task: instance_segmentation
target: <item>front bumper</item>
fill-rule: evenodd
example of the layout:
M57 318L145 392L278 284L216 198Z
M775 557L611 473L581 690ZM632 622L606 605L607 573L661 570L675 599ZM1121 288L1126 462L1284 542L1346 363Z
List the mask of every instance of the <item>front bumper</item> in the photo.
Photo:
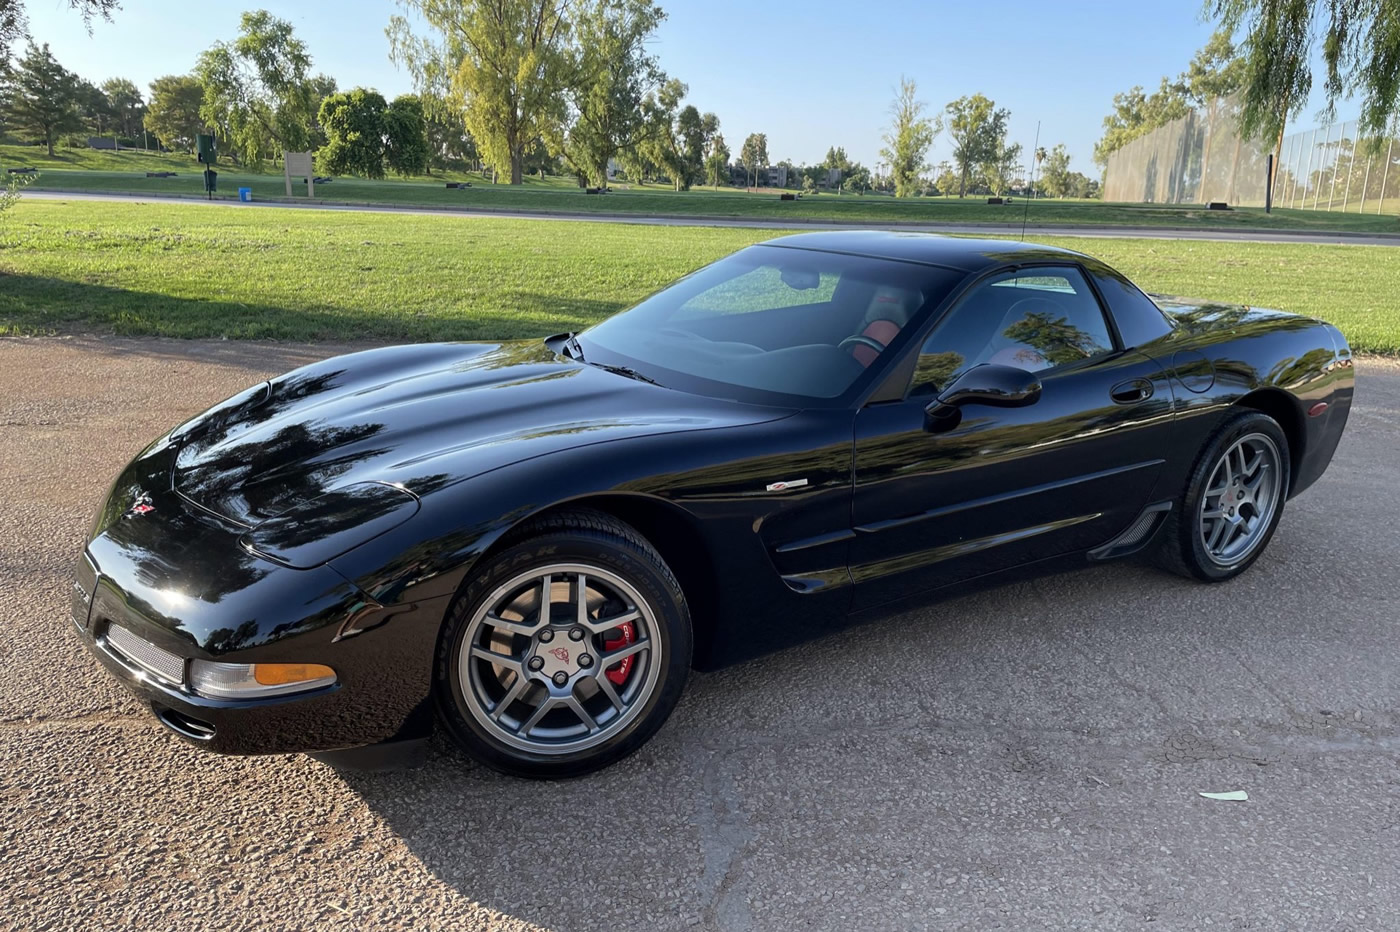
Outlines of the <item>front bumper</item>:
M330 751L425 737L432 731L431 664L442 606L425 604L385 607L374 604L327 566L311 572L270 566L257 583L235 594L224 594L231 607L190 599L175 614L154 610L154 596L138 575L122 571L121 563L97 541L80 560L74 585L72 621L85 646L164 726L195 746L232 755ZM252 699L213 699L193 693L184 672L192 658L247 663L265 662L324 663L336 670L337 683L304 693ZM117 625L160 650L179 656L175 683L168 668L164 678L113 644L107 634ZM230 609L246 620L231 631L222 620ZM299 608L290 620L285 617L289 605Z

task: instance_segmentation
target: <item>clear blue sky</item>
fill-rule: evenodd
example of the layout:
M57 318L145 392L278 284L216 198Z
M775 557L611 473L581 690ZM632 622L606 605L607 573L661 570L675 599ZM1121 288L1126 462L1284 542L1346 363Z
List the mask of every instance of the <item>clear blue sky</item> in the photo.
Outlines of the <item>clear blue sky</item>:
M917 80L921 97L933 110L960 96L980 91L1011 110L1011 134L1029 152L1039 119L1042 145L1067 144L1073 168L1098 177L1090 155L1114 94L1139 83L1151 90L1163 74L1177 75L1213 30L1200 19L1202 0L1093 0L969 2L886 0L857 4L819 0L800 4L740 2L736 0L660 0L668 16L653 45L666 72L689 84L691 104L718 113L722 131L735 153L748 132L767 132L771 159L819 162L830 145L843 145L850 156L874 168L891 97L902 73ZM158 75L189 72L198 53L217 40L233 38L242 9L263 7L291 21L311 51L316 69L333 75L341 87L369 86L389 96L411 90L409 79L389 62L383 29L397 8L393 0L249 1L128 0L111 23L95 22L91 38L63 0L28 0L31 31L68 68L95 82L124 75L143 87ZM936 139L930 162L949 158L947 134ZM1299 123L1309 126L1321 100L1315 99ZM1357 107L1343 103L1340 115L1352 117Z

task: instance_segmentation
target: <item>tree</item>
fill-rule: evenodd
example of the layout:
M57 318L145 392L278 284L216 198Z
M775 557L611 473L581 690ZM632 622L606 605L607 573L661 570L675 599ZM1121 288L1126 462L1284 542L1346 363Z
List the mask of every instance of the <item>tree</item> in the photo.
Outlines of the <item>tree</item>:
M424 103L428 154L428 165L425 171L430 175L433 168L444 170L455 167L478 169L481 163L475 140L471 137L460 120L446 119L428 115L428 105Z
M1140 85L1113 97L1113 111L1103 121L1104 134L1095 147L1093 158L1103 168L1113 152L1150 131L1182 117L1215 99L1227 97L1239 90L1245 77L1246 63L1233 43L1228 30L1217 30L1203 47L1196 52L1188 66L1174 81L1164 76L1155 92L1148 96Z
M683 190L689 188L703 178L706 140L704 121L696 107L688 105L681 109L676 118L675 130L680 156L679 162L682 172L682 177L677 179L679 188Z
M384 114L385 166L401 176L419 175L427 171L429 159L427 130L422 103L416 95L399 95L388 107Z
M859 194L871 188L871 178L869 170L859 163L848 163L841 185L843 189L853 191Z
M947 105L947 126L954 143L953 156L959 175L959 197L964 197L973 169L993 161L997 156L998 146L1005 136L1009 112L1006 108L997 109L993 101L979 93L960 98Z
M525 152L562 117L562 88L569 74L569 60L563 49L569 30L561 0L399 0L400 6L419 15L438 36L436 43L417 37L405 17L392 18L388 32L395 57L404 61L417 60L425 76L431 74L447 91L450 103L460 114L485 159L495 166L509 166L511 184L522 184Z
M201 110L204 95L202 83L192 75L166 75L153 81L150 86L151 97L143 119L144 127L155 135L164 146L188 151L192 149L197 135L207 129Z
M710 141L709 151L705 161L705 168L708 181L712 187L717 188L721 180L728 176L728 165L731 157L731 153L722 134L716 130Z
M1246 62L1233 42L1229 31L1217 30L1202 48L1197 51L1185 70L1178 76L1177 83L1193 106L1199 108L1214 100L1228 97L1238 91L1244 84Z
M80 83L77 76L63 68L52 55L47 44L39 47L30 42L26 55L20 62L9 91L8 119L20 132L45 142L50 158L54 155L55 140L64 134L81 130L83 123L80 107Z
M231 43L221 41L200 55L195 71L205 91L201 114L208 124L217 127L245 162L254 163L283 151L306 151L311 148L313 125L313 88L309 74L312 62L304 43L295 36L292 25L262 10L242 14L239 37Z
M1302 111L1312 86L1311 62L1320 36L1326 96L1326 117L1330 122L1338 100L1358 93L1362 101L1359 129L1363 135L1381 135L1400 115L1400 6L1390 0L1210 0L1208 7L1228 34L1244 33L1242 135L1264 138L1281 137L1287 119Z
M339 89L336 80L329 75L319 74L309 79L308 88L310 123L310 139L308 145L309 150L317 150L326 144L326 135L324 129L319 122L320 107L326 98L337 93Z
M607 164L623 149L635 147L663 129L643 107L643 101L667 80L655 57L646 51L646 44L666 15L649 0L588 0L578 6L573 26L574 42L567 48L566 118L562 125L549 128L552 146L581 177L600 187L607 184ZM698 126L699 114L690 106Z
M106 136L115 121L115 113L107 96L100 88L85 80L79 78L77 89L77 99L80 116L84 127L91 133L98 136Z
M1093 159L1101 166L1106 166L1110 155L1130 142L1163 125L1185 116L1192 109L1183 88L1163 77L1158 90L1151 95L1146 95L1141 86L1136 86L1127 91L1115 95L1113 99L1113 112L1103 119L1104 134L1094 147Z
M925 115L926 105L917 98L917 87L914 80L902 77L899 89L890 107L892 125L883 138L886 144L879 154L889 162L897 198L914 195L921 175L927 170L926 155L935 138L942 128L941 118L930 118Z
M28 38L28 27L23 0L0 0L0 77L8 71L13 48L20 40ZM95 17L110 19L110 14L119 7L119 0L67 0L67 5L80 14L90 33L91 20Z
M958 175L952 163L946 160L939 163L934 170L934 185L940 195L947 197L953 195L958 187Z
M1041 171L1041 183L1047 195L1060 198L1072 193L1072 180L1069 168L1070 158L1063 144L1057 144L1044 159Z
M760 133L753 133L747 137L741 148L740 159L747 172L746 179L750 174L753 179L752 185L757 187L758 171L768 165L768 155L766 134Z
M384 145L386 101L377 91L356 88L351 91L333 94L323 101L319 114L319 121L326 131L327 141L317 155L319 170L332 174L351 174L378 180L384 176Z
M145 111L145 104L141 94L134 82L124 78L112 78L102 83L101 88L109 102L116 130L122 137L132 139L140 135Z
M1019 174L1022 146L1018 144L1008 145L1004 133L996 141L990 158L982 164L981 169L992 195L1001 196L1010 188Z

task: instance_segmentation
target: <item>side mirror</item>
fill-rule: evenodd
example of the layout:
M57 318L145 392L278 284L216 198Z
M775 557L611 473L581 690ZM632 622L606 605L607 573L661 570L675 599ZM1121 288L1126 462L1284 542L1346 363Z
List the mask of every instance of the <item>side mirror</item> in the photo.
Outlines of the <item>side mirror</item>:
M966 371L940 393L926 409L928 428L934 431L950 429L960 421L961 407L967 404L979 404L998 407L1020 407L1032 404L1041 396L1042 384L1035 374L1017 367L984 363Z

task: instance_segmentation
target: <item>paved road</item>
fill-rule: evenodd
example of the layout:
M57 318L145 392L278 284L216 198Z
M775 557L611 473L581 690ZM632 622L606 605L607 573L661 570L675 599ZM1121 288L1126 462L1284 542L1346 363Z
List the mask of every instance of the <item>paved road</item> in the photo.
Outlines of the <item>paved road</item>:
M1269 552L1244 579L1208 588L1127 564L1013 584L693 681L675 718L646 750L601 775L551 786L495 776L439 744L421 770L388 774L341 774L306 758L232 759L202 755L164 733L84 654L65 617L70 565L107 478L153 435L239 387L331 351L329 347L77 339L0 340L0 768L0 928L392 928L613 930L1180 929L1396 929L1400 892L1400 483L1400 367L1366 362L1349 434L1328 476L1290 506ZM1247 790L1249 802L1208 802L1197 791Z
M1021 239L1021 222L1002 224L934 224L841 222L837 223L692 217L660 217L596 214L554 214L474 210L454 208L418 208L288 201L244 203L228 200L205 201L196 197L26 191L25 197L49 200L84 200L157 203L204 203L246 210L266 207L424 215L583 222L602 222L660 226L703 226L810 231L840 229L896 229L909 232L985 235ZM1400 246L1400 234L1314 233L1279 231L1182 228L1030 224L1026 236L1073 236L1097 238L1146 238L1150 239Z

